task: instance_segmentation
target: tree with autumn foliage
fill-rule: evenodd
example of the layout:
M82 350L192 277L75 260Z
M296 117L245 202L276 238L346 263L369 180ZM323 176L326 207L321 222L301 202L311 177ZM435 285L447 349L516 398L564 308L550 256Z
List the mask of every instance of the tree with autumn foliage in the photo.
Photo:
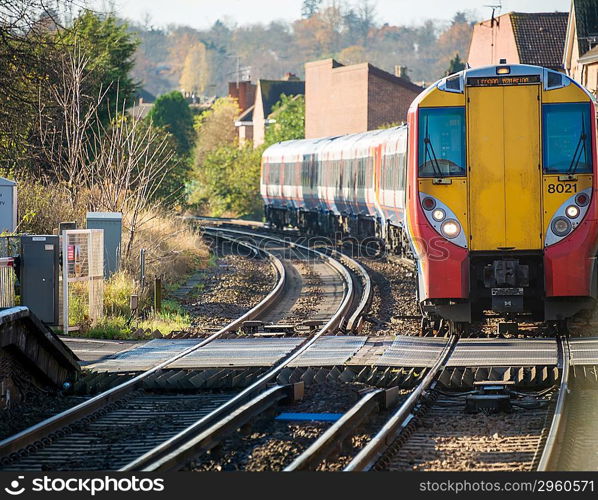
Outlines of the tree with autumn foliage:
M208 51L203 43L199 42L195 42L189 49L183 65L180 80L180 88L186 94L203 95L206 90L210 80L210 68Z

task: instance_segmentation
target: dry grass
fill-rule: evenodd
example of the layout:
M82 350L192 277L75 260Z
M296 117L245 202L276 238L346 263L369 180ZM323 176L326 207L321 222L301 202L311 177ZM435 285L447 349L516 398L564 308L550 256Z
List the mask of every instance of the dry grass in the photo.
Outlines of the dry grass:
M82 228L86 211L86 202L85 197L81 196L73 202L70 194L64 185L56 183L45 184L39 181L27 177L17 178L18 186L18 204L19 226L16 230L20 233L41 234L56 234L60 222L69 221L75 221Z
M142 214L131 245L131 235L128 229L130 222L126 213L123 222L123 268L133 276L138 276L140 268L139 261L140 249L146 249L146 279L150 280L156 277L161 277L166 285L177 283L193 272L204 268L208 265L210 254L199 233L194 230L187 222L172 215L160 214L152 212Z
M183 329L189 325L190 319L187 312L171 301L165 301L162 313L153 312L152 282L154 278L161 277L164 289L172 289L195 272L208 266L210 262L210 253L201 236L188 222L165 210L157 208L137 214L137 220L133 221L133 214L124 213L121 258L121 271L105 282L104 293L104 319L92 326L88 316L86 287L81 293L72 293L70 323L80 325L82 333L96 337L127 338L138 328L145 330L159 330L166 334L173 330ZM22 222L19 231L35 234L56 234L60 221L76 221L79 227L85 227L85 216L91 196L85 192L80 192L76 203L72 203L68 191L59 184L44 185L39 180L19 179L19 209ZM139 282L140 268L140 249L145 249L146 261L145 273L146 285L142 290ZM144 319L131 317L130 298L133 293L139 295L140 316ZM136 228L132 234L131 227Z
M189 224L168 211L156 209L139 214L135 225L132 220L133 214L123 213L122 268L131 276L139 276L139 252L143 247L146 251L146 278L162 277L165 284L172 284L198 269L205 268L209 260L209 251L199 235ZM79 227L85 227L85 215L88 209L87 203L91 198L90 193L80 192L77 201L73 203L67 190L60 184L44 184L37 180L23 178L18 180L18 206L21 223L18 231L33 234L56 234L59 222L66 221L75 221ZM136 228L134 235L129 231L132 226Z

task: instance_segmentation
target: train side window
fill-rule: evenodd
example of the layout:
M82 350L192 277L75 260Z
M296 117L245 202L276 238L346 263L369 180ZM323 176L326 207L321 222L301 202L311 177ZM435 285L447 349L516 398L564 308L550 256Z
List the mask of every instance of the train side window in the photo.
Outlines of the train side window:
M419 112L419 177L449 177L466 175L466 145L465 122L465 107L448 107L446 108L421 108Z
M271 186L272 185L278 184L278 166L275 162L271 162L269 163L268 164L268 182Z
M592 171L590 103L559 103L557 104L543 104L543 165L545 173L587 173Z
M405 171L406 167L405 160L406 158L404 153L399 153L398 156L398 170L397 174L399 181L399 189L404 191L405 187Z

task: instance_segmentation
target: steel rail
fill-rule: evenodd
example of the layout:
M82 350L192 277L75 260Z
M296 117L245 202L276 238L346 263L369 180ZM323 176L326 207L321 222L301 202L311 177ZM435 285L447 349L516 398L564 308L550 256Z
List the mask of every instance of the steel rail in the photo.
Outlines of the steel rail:
M346 331L357 333L361 330L363 317L370 304L373 297L373 288L370 275L359 262L344 254L335 250L330 250L332 255L354 271L353 272L359 276L361 281L362 291L360 300L353 313L346 322Z
M300 356L322 336L336 328L342 321L353 300L354 288L351 276L343 265L322 253L304 246L276 238L260 235L259 238L274 240L285 245L313 253L339 271L345 282L345 294L342 302L332 317L317 332L302 343L288 356L240 393L175 436L120 469L121 472L138 470L149 471L163 471L176 470L189 461L190 457L196 456L202 452L203 433L208 427L216 424L262 390L269 383L273 382L280 372L293 361ZM255 236L250 233L216 228L205 228L209 231L241 234L247 236Z
M354 312L349 318L344 320L348 331L356 331L360 326L362 317L370 302L373 295L373 288L370 275L360 263L348 256L330 248L330 254L325 253L315 249L298 243L267 235L251 233L234 229L204 227L203 230L209 232L211 231L231 233L253 238L263 239L285 244L292 248L298 248L316 255L340 272L347 278L349 276L345 268L349 268L359 275L362 282L363 289L360 301Z
M365 395L335 423L330 427L300 455L289 465L285 468L283 472L302 471L313 469L343 443L365 419L385 408L391 406L397 398L398 388L388 389L389 390L378 389L371 391Z
M555 466L558 459L558 449L557 445L562 439L563 434L566 430L565 419L566 404L569 393L570 349L568 339L559 336L559 343L562 356L562 374L560 386L554 414L544 448L537 469L539 471L543 471L556 470Z
M364 290L361 295L361 299L354 312L346 322L346 331L356 333L360 331L362 324L363 314L369 306L373 297L373 288L370 275L359 262L344 254L334 249L330 249L330 253L335 259L345 263L347 267L351 268L354 272L360 276ZM237 221L233 219L201 217L186 217L192 220L208 222L220 222L220 223L234 226ZM232 229L220 228L220 230L242 233L248 236L267 239L270 236L259 234L249 233ZM203 227L204 230L213 229L210 227ZM300 247L309 248L302 245L294 244Z
M248 312L233 321L198 344L182 351L130 380L98 395L80 404L53 416L10 437L0 441L0 457L7 457L33 444L46 436L75 421L86 417L109 404L119 400L140 387L145 379L178 360L204 347L226 333L239 327L243 322L257 317L277 300L286 285L286 271L280 259L266 251L244 242L238 242L252 251L266 255L277 271L278 277L276 285L267 296Z
M393 415L389 419L382 428L354 458L345 468L344 471L363 471L370 470L396 439L411 419L413 415L412 411L420 400L424 396L435 381L451 355L458 340L458 335L452 333L435 363L418 386Z
M259 393L252 399L238 407L209 427L199 433L192 443L185 443L172 455L166 458L161 464L160 471L176 469L182 464L190 462L193 458L214 448L225 438L251 420L283 400L295 400L297 394L303 394L303 382L299 383L273 386ZM119 471L133 470L126 466Z

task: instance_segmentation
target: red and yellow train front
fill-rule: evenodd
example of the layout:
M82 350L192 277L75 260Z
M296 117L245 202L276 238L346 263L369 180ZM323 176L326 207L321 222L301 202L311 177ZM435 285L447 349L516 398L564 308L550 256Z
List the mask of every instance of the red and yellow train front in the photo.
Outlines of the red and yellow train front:
M469 321L489 310L508 315L530 315L536 319L559 320L591 307L596 296L596 257L598 238L598 223L596 199L596 107L587 91L564 75L539 67L519 65L502 65L468 70L443 80L426 91L413 103L409 115L409 180L407 194L407 225L418 264L419 298L425 311L456 321Z

